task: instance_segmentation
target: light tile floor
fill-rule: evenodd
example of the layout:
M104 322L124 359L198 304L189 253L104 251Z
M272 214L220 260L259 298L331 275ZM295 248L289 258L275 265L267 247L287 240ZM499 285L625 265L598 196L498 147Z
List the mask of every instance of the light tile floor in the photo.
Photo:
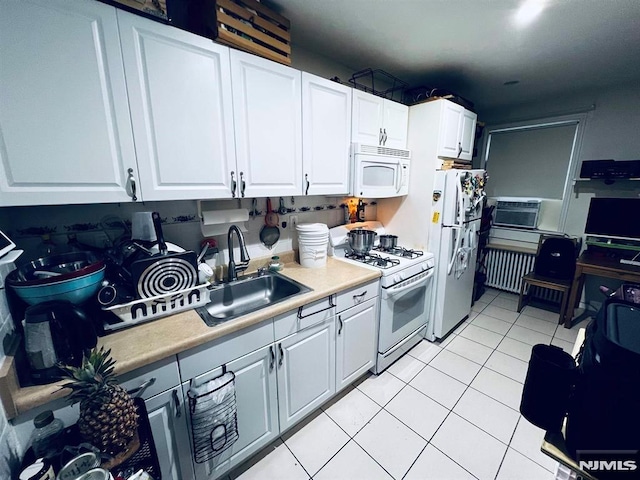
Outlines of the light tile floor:
M489 289L473 307L470 317L442 342L434 343L424 341L379 376L368 375L356 383L230 475L229 479L251 480L280 479L372 480L376 479L439 480L477 479L482 480L553 480L557 463L539 451L544 433L519 415L519 404L532 346L538 343L553 344L571 352L579 328L586 325L587 320L569 330L557 324L557 314L529 306L517 313L517 295Z

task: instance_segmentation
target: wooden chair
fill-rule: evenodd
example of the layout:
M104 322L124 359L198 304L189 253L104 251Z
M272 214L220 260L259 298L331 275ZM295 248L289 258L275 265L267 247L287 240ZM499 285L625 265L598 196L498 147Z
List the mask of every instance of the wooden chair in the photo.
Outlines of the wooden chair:
M577 239L558 235L551 235L541 234L538 245L534 270L523 276L521 284L518 306L517 311L520 312L529 303L530 295L525 295L530 285L561 292L562 296L559 315L559 323L563 324L566 315L567 305L573 281L573 272L569 272L570 274L563 275L564 278L555 278L555 276L544 276L536 273L539 258L544 242L551 238L566 238L571 240L574 246L573 267L575 270L575 261L577 257L578 249Z

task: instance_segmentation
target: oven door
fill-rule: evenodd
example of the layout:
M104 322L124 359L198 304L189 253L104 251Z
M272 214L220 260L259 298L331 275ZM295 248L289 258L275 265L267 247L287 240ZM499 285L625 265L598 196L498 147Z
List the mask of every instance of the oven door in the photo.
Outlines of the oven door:
M355 157L354 187L353 192L355 196L371 198L385 198L406 195L408 191L409 162L404 159L389 157L357 154Z
M422 325L426 325L429 320L429 314L432 283L434 269L430 269L388 288L383 288L381 294L381 301L379 335L379 343L378 348L380 353L384 353L417 329Z

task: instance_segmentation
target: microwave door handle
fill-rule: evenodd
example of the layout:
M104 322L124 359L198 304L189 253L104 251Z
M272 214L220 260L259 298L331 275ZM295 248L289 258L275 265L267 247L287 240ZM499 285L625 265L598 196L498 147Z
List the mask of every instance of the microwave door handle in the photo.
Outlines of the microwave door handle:
M401 161L398 161L397 165L398 169L398 173L396 181L396 194L399 193L402 187L402 166Z

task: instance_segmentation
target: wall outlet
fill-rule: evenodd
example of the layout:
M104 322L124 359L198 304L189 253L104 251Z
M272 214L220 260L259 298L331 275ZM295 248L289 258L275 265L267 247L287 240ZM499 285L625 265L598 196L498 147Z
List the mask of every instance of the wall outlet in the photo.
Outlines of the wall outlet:
M292 215L289 220L290 222L291 227L294 228L297 226L298 222L298 216L296 215Z

